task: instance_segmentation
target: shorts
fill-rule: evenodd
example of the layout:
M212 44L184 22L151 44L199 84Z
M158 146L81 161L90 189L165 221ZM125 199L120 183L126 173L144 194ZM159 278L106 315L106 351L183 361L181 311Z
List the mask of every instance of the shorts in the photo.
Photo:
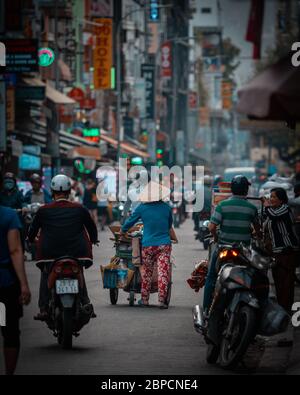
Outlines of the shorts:
M23 314L23 310L22 306L19 302L20 293L20 289L19 284L15 284L9 287L0 288L0 302L4 304L6 309L6 326L1 328L2 335L4 340L4 348L20 348L20 336L19 321Z

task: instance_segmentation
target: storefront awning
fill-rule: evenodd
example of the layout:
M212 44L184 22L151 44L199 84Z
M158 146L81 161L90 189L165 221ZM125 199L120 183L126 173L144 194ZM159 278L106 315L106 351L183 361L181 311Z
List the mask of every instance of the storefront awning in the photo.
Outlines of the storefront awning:
M77 103L72 99L70 98L66 95L53 88L48 84L46 86L46 95L47 99L48 99L54 103L57 104L73 105Z
M67 153L68 158L73 159L80 157L80 158L95 159L96 161L100 161L101 159L100 149L95 147L78 146L70 150L69 149L68 155Z
M269 67L255 78L238 92L239 96L239 100L237 105L237 109L240 113L247 114L250 118L269 120L281 120L285 121L292 120L300 120L300 68L292 65L291 60L291 56L287 56L275 64Z
M121 145L121 150L126 153L130 155L138 156L143 158L146 159L147 159L151 156L146 152L141 150L126 142L122 142ZM106 142L113 147L116 148L118 147L118 141L111 137L103 134L101 134L100 138L104 141Z

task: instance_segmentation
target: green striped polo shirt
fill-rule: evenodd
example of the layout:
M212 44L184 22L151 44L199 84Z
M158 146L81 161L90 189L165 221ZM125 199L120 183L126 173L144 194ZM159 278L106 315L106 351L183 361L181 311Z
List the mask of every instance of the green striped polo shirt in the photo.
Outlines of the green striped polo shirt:
M211 220L212 223L220 226L219 242L232 244L238 242L242 242L245 244L249 245L251 241L251 224L252 224L258 221L258 213L257 208L243 197L241 196L232 196L232 197L221 202L216 208Z

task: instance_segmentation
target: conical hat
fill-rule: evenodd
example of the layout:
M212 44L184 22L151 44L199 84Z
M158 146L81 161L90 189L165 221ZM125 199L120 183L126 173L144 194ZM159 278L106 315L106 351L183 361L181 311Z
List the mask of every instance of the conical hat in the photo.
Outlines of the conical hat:
M171 192L170 189L162 185L152 181L147 184L147 185L141 193L137 199L137 201L144 203L149 203L154 202L163 201L167 200L170 196Z

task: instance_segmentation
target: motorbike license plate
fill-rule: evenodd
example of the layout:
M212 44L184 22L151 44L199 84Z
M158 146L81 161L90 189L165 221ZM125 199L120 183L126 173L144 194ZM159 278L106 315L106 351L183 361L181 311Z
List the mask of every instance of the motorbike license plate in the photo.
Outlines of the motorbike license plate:
M78 280L57 280L56 283L56 292L58 295L67 294L78 294L79 292L79 287Z

